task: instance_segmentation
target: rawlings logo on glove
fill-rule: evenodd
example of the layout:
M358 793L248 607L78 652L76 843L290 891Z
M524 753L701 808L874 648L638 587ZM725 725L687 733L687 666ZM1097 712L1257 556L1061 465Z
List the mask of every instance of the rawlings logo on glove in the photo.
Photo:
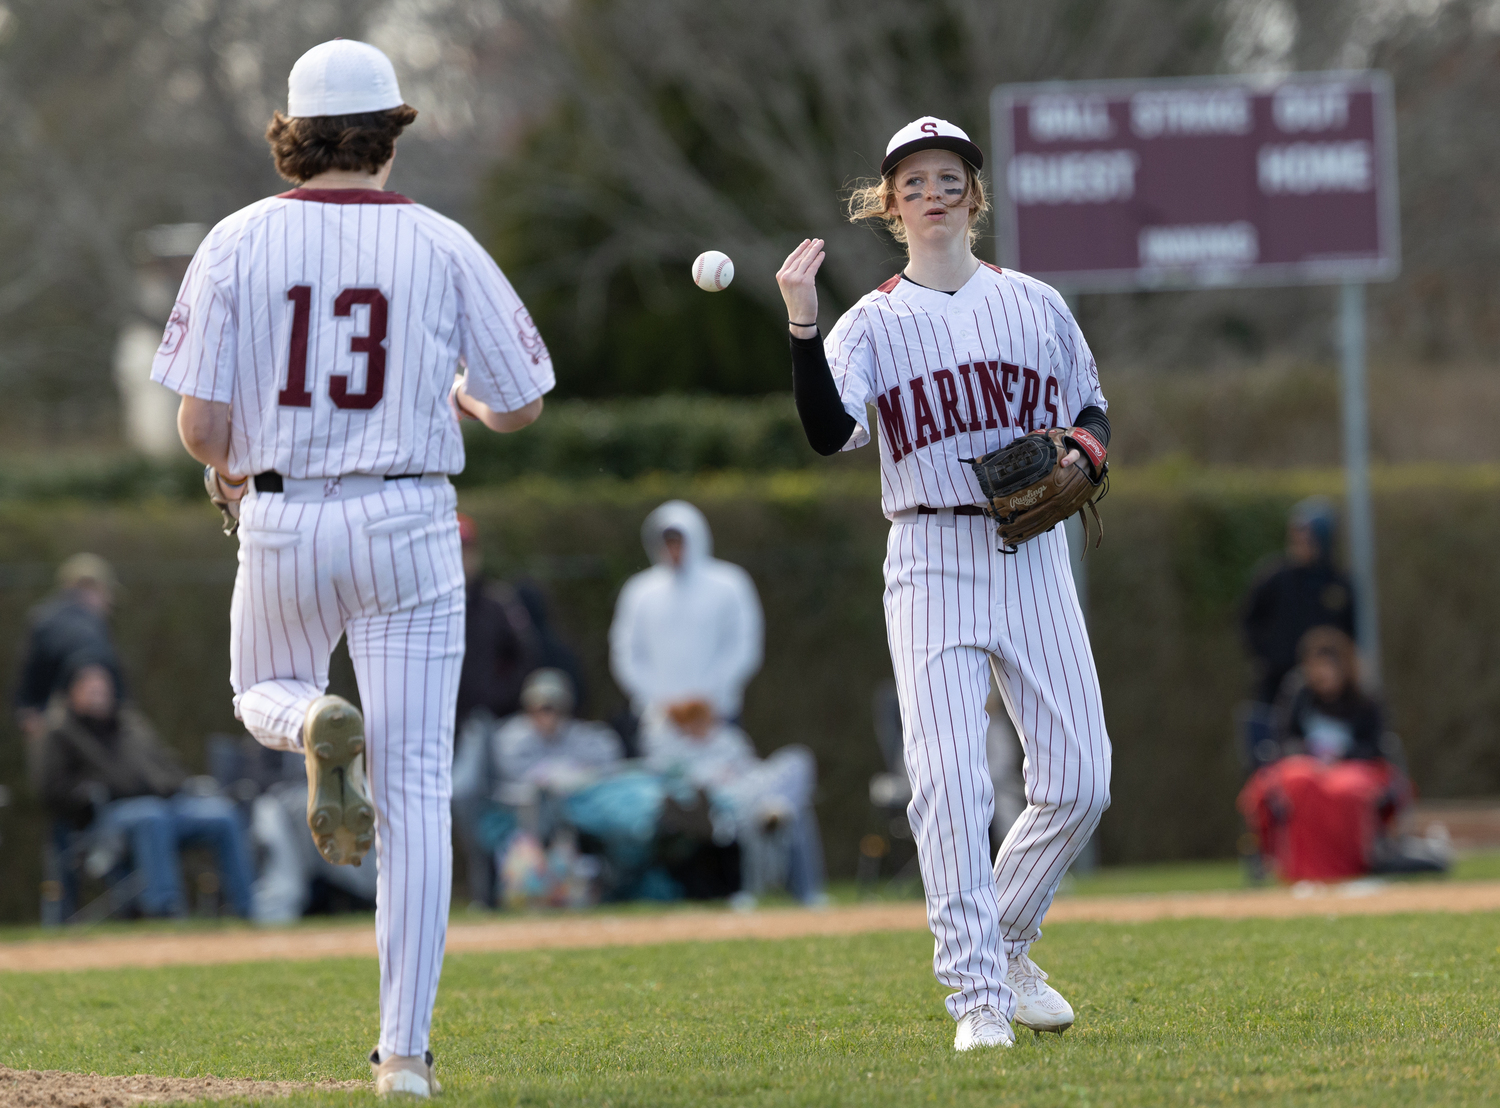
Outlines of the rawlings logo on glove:
M985 498L984 511L996 524L1002 553L1015 553L1020 544L1050 529L1076 512L1084 519L1086 550L1090 530L1084 508L1091 512L1099 531L1093 546L1102 541L1102 526L1095 505L1106 494L1108 469L1105 449L1094 435L1081 428L1055 428L1031 433L979 459L968 459ZM1064 467L1060 460L1074 447L1084 455L1074 464Z
M1009 512L1013 513L1019 510L1030 507L1041 501L1045 495L1044 489L1037 487L1009 499L1006 506Z

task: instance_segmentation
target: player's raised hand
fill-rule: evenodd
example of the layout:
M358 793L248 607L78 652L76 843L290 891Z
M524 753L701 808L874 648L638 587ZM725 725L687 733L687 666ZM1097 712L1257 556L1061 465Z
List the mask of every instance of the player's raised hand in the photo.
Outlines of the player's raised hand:
M815 332L817 309L816 276L825 257L823 239L805 239L786 259L776 277L788 311L788 320L794 334L800 337L811 337Z

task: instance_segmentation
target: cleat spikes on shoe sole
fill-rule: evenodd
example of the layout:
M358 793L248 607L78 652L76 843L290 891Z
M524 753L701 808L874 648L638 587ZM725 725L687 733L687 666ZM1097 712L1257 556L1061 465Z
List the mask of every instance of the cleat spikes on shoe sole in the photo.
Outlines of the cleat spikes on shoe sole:
M364 732L362 716L356 708L338 696L322 696L308 707L303 734L308 783L308 823L320 855L332 864L356 865L373 843L374 810L365 787L363 771Z
M370 841L366 837L374 825L374 811L370 806L361 804L347 809L345 813L344 823L347 828L354 833L356 844L362 838L366 838L366 849Z

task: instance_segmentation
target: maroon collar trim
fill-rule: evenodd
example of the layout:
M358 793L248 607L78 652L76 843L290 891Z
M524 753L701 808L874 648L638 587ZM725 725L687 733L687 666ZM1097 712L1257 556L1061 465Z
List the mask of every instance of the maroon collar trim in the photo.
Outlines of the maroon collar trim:
M353 188L343 189L297 188L278 195L282 199L338 204L411 204L412 200L400 194L371 189Z

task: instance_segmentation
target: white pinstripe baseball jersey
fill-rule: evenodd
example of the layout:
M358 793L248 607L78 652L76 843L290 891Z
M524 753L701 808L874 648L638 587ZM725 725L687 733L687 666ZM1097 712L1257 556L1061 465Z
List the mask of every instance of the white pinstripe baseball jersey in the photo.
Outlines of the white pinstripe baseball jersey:
M824 347L845 408L859 423L845 450L870 442L867 403L877 406L884 512L893 521L884 566L887 629L902 715L905 762L914 793L907 812L916 840L934 943L934 973L953 992L946 1005L956 1019L985 1004L1010 1017L1017 1013L1018 994L1006 983L1007 966L1036 940L1059 881L1107 808L1111 758L1095 668L1060 528L1033 538L1012 554L997 553L993 524L983 515L912 511L975 505L983 499L966 459L990 452L1035 429L1071 425L1084 407L1106 408L1092 354L1065 303L1055 290L1027 276L982 264L961 290L947 295L896 276L862 299L842 317ZM989 830L995 802L986 760L986 702L991 664L1025 751L1026 808L1010 829L991 869Z
M232 602L230 675L237 715L260 743L299 750L308 706L326 690L330 652L346 635L364 710L366 764L375 814L377 885L376 929L381 968L381 1057L424 1053L442 964L451 886L450 772L457 685L464 649L464 590L454 491L444 475L464 468L463 443L447 397L457 367L466 365L469 395L497 410L515 411L553 388L552 362L519 299L499 269L462 227L399 195L372 190L297 190L253 204L221 222L203 243L189 268L153 368L153 379L183 395L230 404L229 472L326 480L274 490L249 486L241 507L239 568ZM408 476L398 481L352 481L350 474Z
M180 394L232 405L230 473L276 472L301 479L351 474L458 473L465 465L462 438L446 399L457 367L468 366L467 394L496 410L515 411L546 393L555 385L550 355L520 300L499 268L464 227L398 194L365 189L325 190L297 189L250 205L220 222L203 242L188 269L153 366L152 379Z
M960 459L979 457L1034 429L1070 425L1080 410L1091 405L1107 410L1093 357L1067 305L1055 290L1031 277L984 263L961 289L951 294L931 290L900 276L892 278L846 311L824 343L828 361L845 407L859 424L845 449L854 449L871 441L867 404L876 404L881 442L883 509L888 517L914 506L946 507L977 504L983 499L970 467Z

